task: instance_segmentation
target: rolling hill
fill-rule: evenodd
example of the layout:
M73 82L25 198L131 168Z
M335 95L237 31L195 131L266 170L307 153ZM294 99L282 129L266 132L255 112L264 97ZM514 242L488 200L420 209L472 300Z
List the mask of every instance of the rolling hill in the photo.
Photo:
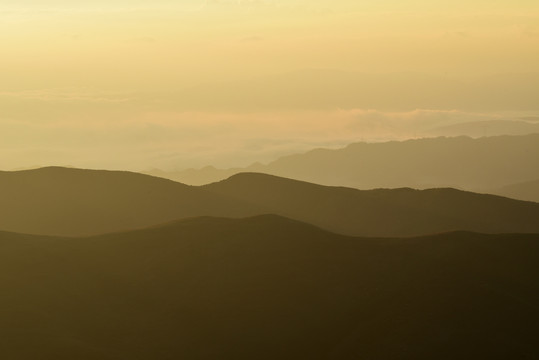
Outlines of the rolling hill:
M536 338L539 328L539 235L485 235L461 232L406 239L363 239L335 235L306 224L275 216L266 215L245 219L194 218L143 230L83 238L43 237L0 232L0 346L3 358L14 360L39 360L256 359L362 359L368 360L431 359L531 359L539 356Z
M208 193L200 189L168 180L129 172L88 170L54 167L32 170L9 172L0 172L0 229L7 231L53 235L87 235L140 228L185 217L208 215L221 216L245 216L252 215L262 212L246 204L241 204L218 195Z
M307 222L334 232L358 236L410 236L462 230L491 233L539 233L539 204L514 200L496 196L471 193L452 189L433 189L420 191L411 189L383 189L364 191L354 189L322 186L263 174L238 174L224 181L201 187L188 186L167 180L134 173L58 168L45 168L18 172L0 173L0 230L47 235L91 235L146 227L168 221L199 216L240 217L272 213Z
M496 196L466 192L448 188L417 190L408 188L392 189L361 190L339 187L329 187L258 173L242 173L220 182L201 187L208 191L241 201L250 202L272 213L311 223L334 232L358 236L412 236L459 230L463 230L490 233L519 232L539 233L539 203L523 202Z

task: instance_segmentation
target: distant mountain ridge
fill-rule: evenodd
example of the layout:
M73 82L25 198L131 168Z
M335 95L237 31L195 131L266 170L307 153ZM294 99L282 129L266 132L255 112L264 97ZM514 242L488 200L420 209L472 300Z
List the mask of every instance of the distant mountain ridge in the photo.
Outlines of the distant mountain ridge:
M530 181L516 184L511 184L497 189L493 189L488 192L495 194L521 200L532 201L539 202L539 180Z
M450 187L475 191L486 191L511 184L539 179L539 167L536 162L539 157L539 133L520 136L498 136L473 139L468 137L452 137L428 138L380 143L355 143L338 150L316 149L303 154L297 154L283 157L266 165L257 164L243 169L231 169L223 170L208 168L156 175L170 178L176 181L199 185L219 181L240 172L258 172L325 185L342 186L364 189L407 187L421 189L441 187Z
M265 214L275 214L306 222L331 231L349 235L366 236L410 236L462 230L490 233L539 233L539 204L513 200L497 196L476 194L452 189L434 189L421 191L410 189L384 189L365 191L348 188L323 186L264 174L245 173L236 175L225 181L200 187L189 186L160 178L135 173L59 168L45 168L18 172L0 172L0 230L48 235L84 236L142 228L180 219L202 216L241 217Z
M174 360L178 359L269 360L325 359L422 360L535 358L539 356L535 338L539 328L539 312L536 305L539 300L539 235L489 235L461 232L409 239L377 239L355 238L332 234L307 224L272 215L265 215L245 219L195 218L147 229L86 238L65 238L34 236L0 232L0 330L2 357L12 360Z

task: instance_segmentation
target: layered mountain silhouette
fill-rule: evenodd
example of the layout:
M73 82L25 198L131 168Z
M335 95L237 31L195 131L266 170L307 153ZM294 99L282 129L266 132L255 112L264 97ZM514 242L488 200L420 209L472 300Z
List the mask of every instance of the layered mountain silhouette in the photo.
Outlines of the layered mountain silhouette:
M516 199L532 201L539 202L539 180L535 180L521 183L508 185L497 189L492 190L491 193Z
M143 230L83 238L62 238L0 233L0 337L2 357L11 360L60 360L235 359L364 359L368 360L429 359L531 359L539 357L536 335L539 331L539 235L485 235L461 232L406 239L361 239L332 234L309 225L272 215L244 219L194 218Z
M196 188L168 180L129 172L86 170L54 167L32 170L9 172L0 172L0 230L39 234L60 235L88 235L139 228L187 217L207 215L222 216L249 216L263 211L259 209L254 209L251 205L237 202Z
M45 168L34 170L0 173L0 230L47 235L65 235L72 236L98 234L140 228L178 219L199 216L239 217L272 213L307 222L338 233L362 236L410 236L462 230L490 233L539 233L539 204L449 189L414 190L404 189L362 191L354 189L322 186L263 174L239 174L221 182L201 187L188 186L168 180L135 173L57 168Z
M329 187L258 173L241 173L221 182L203 186L205 190L244 202L250 202L266 209L268 212L311 223L332 231L350 235L373 236L410 236L458 230L465 230L490 233L525 232L534 233L539 231L539 204L514 200L496 196L472 193L448 188L417 190L408 188L392 189L381 189L364 191L341 187Z
M345 186L363 189L408 187L422 189L436 187L451 187L476 191L486 191L513 184L539 179L539 167L536 162L539 157L539 133L522 136L499 136L474 139L467 137L452 137L428 138L380 143L355 143L339 150L319 149L313 150L306 153L287 156L265 165L258 164L242 169L221 170L209 168L168 173L153 173L181 182L198 185L218 181L240 172L259 172L321 184L339 186Z

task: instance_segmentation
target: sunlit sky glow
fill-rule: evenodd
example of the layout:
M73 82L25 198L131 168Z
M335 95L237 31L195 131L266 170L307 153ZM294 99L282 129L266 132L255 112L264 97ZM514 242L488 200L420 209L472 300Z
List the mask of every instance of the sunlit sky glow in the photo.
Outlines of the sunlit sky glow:
M539 62L539 1L347 1L343 0L293 1L194 1L74 1L20 0L0 2L0 169L50 164L140 169L154 166L172 168L208 165L227 166L269 160L278 155L324 145L335 146L354 141L406 137L420 129L403 114L444 114L447 122L508 117L507 113L536 115ZM309 71L313 69L324 69L324 84L357 94L356 85L345 82L348 73L357 74L366 96L348 101L328 100L321 110L320 101L311 99ZM378 124L350 132L350 123L357 123L359 114ZM252 87L268 89L272 101L253 98ZM495 93L489 102L492 88L509 89L506 99L500 103ZM484 93L476 100L459 90L471 84L475 90L469 94ZM407 95L399 103L398 94L416 91L418 100ZM441 93L440 99L424 99L421 94ZM378 120L372 114L385 114Z

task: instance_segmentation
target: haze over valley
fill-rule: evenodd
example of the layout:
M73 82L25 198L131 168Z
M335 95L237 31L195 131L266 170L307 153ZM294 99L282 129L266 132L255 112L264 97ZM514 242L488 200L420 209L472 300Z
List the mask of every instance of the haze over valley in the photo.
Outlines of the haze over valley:
M94 0L20 0L0 3L0 341L1 360L192 360L313 359L326 360L539 359L539 38L539 1L335 0Z
M0 37L4 50L0 62L0 170L54 166L139 171L157 168L168 172L211 165L219 168L244 167L256 162L268 163L284 156L320 148L340 148L354 142L375 142L447 135L495 136L537 133L539 81L539 31L536 1L524 0L517 2L456 1L442 5L438 0L355 2L343 0L184 1L97 1L27 0L0 4ZM464 124L479 122L475 129Z
M221 180L241 172L260 172L328 185L353 187L363 189L409 187L419 189L442 187L451 187L508 196L523 200L537 201L536 179L539 179L539 168L536 163L539 158L539 133L530 135L485 137L474 139L462 136L416 139L400 142L396 141L377 143L354 143L340 149L315 149L305 153L286 156L264 165L259 163L243 168L220 169L209 167L172 172L153 170L145 173L195 185L201 185Z

